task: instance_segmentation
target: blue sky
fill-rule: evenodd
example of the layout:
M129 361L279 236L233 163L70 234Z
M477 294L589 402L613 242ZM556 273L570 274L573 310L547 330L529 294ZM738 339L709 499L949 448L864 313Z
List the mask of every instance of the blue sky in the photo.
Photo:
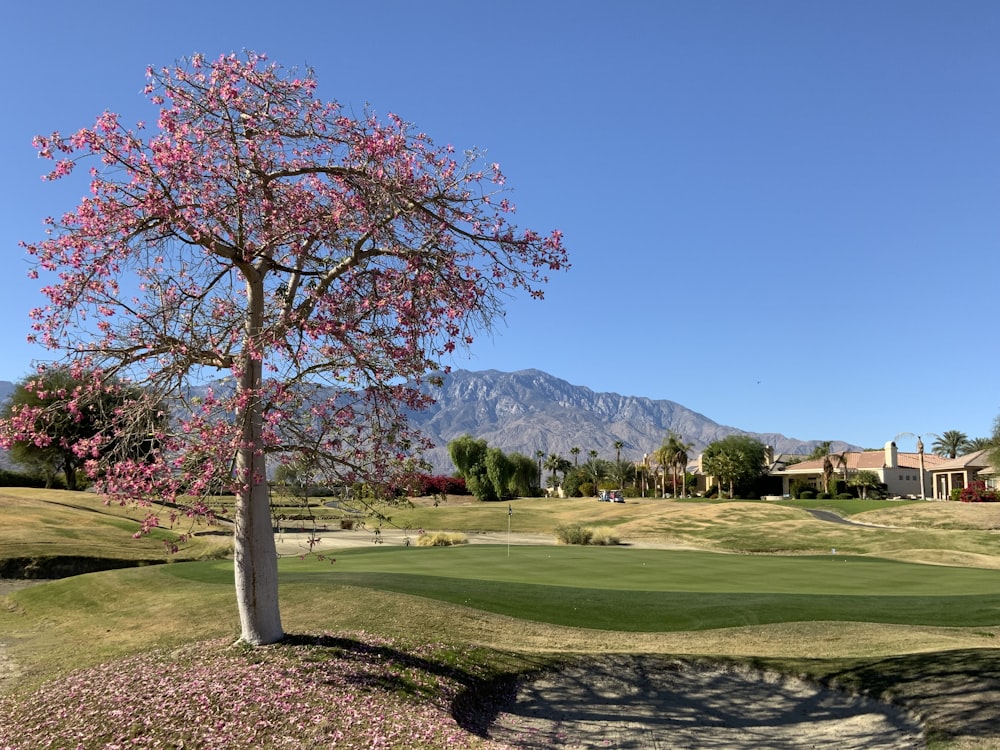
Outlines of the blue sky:
M25 344L28 311L41 300L17 242L41 238L41 219L74 206L85 186L41 183L32 135L87 126L106 108L129 121L154 118L141 93L146 65L164 65L197 51L210 56L253 48L285 66L313 66L321 95L360 111L396 112L443 144L486 147L508 177L522 227L563 230L574 268L549 285L544 302L513 300L495 336L482 338L453 365L473 370L538 368L592 390L673 400L726 425L803 439L835 439L875 448L900 433L988 435L1000 410L998 300L1000 272L1000 3L984 0L926 2L921 0L666 0L461 2L457 0L267 3L259 2L79 3L8 1L0 12L0 35L10 68L2 83L3 212L0 233L5 260L0 286L6 317L0 336L0 380L17 380L46 352Z

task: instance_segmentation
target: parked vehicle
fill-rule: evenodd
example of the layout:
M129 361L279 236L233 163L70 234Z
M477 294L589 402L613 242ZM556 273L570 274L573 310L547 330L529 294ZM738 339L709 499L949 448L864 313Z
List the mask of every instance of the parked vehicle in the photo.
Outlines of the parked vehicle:
M625 501L621 490L599 490L599 500L602 502L624 503Z

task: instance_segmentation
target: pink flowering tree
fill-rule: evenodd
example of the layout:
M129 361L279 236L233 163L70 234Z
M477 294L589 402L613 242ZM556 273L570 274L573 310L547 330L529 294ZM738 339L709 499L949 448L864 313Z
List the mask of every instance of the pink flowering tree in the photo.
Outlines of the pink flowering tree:
M156 125L127 127L108 111L90 128L35 139L39 155L55 163L46 179L62 179L89 165L89 193L73 211L47 221L47 237L24 246L35 262L32 272L53 280L44 290L48 303L32 312L33 339L60 353L60 365L88 380L87 392L128 382L151 403L182 404L168 425L136 425L134 416L150 409L121 409L111 427L73 447L108 498L127 502L176 502L224 486L235 495L234 532L235 580L243 640L255 645L283 638L278 602L277 565L266 473L268 460L293 462L327 484L390 484L408 470L427 443L407 425L406 413L429 404L425 382L449 352L466 346L500 314L507 294L521 292L540 299L547 274L568 264L559 231L543 234L513 227L501 169L470 150L457 156L396 116L352 118L337 103L318 100L312 72L299 76L249 52L208 61L198 54L174 67L148 70L145 93L156 109ZM147 429L154 449L137 459L116 449L123 437ZM35 420L13 416L3 427L3 440L30 438ZM64 406L72 413L75 396L68 394Z

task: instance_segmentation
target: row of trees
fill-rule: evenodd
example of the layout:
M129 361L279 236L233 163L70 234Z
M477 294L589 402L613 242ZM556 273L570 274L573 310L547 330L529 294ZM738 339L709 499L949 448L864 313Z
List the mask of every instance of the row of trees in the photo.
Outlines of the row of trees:
M662 445L641 464L622 458L623 441L614 441L615 455L614 460L601 458L596 450L587 451L585 460L581 463L582 448L571 447L572 462L560 455L536 451L533 459L519 453L505 454L500 449L488 446L487 441L464 435L448 443L449 454L458 472L465 480L470 492L485 501L517 496L539 495L544 489L554 492L561 490L566 497L592 496L600 489L631 489L637 493L682 496L687 492L689 476L686 471L692 444L684 442L678 434L670 432Z
M949 430L934 436L935 439L931 446L932 453L951 459L977 451L997 448L1000 444L997 424L995 421L993 433L990 437L983 437L969 438L965 433L958 430Z

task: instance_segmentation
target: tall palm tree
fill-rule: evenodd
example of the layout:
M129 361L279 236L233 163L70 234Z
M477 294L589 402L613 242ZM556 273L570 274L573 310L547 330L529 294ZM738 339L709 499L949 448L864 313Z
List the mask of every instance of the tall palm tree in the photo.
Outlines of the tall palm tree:
M578 466L578 457L581 452L580 448L574 445L570 450L570 452L573 456L574 463L574 467Z
M671 443L673 482L675 493L680 482L680 497L684 497L686 493L686 470L689 459L688 451L693 447L693 443L684 443L680 436L670 432L669 442Z
M560 456L556 454L550 454L546 460L544 466L545 469L551 471L550 486L554 489L558 488L557 476L557 472L563 470L563 465L568 462Z
M620 440L616 440L613 444L616 451L616 463L620 464L621 458L620 459L621 450L624 445L624 442Z
M588 479L594 486L594 493L598 494L600 481L607 476L607 462L597 459L597 451L589 451L590 458L584 465L583 470Z
M538 486L540 490L542 487L542 479L543 459L545 455L544 451L540 450L536 450L535 455L538 467Z
M966 434L957 430L949 430L939 435L935 435L936 439L933 443L931 449L934 454L952 459L956 458L960 453L964 452L966 443L968 439Z
M670 441L670 436L664 440L660 447L653 454L658 464L662 467L663 471L661 486L661 497L665 497L665 481L667 468L672 466L674 454Z
M837 461L837 467L841 469L844 483L847 484L848 480L848 452L846 450L832 456Z
M809 456L810 459L823 459L822 472L823 492L829 493L829 484L834 472L833 464L831 454L832 441L823 441L817 445Z

